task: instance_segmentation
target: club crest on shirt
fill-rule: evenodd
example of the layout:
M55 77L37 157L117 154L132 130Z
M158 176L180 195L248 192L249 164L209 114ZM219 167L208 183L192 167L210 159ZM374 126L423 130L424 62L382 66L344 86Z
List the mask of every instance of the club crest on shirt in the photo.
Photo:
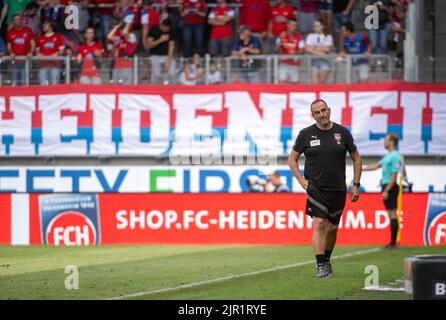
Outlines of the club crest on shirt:
M341 144L341 134L339 133L334 133L334 137L337 142L337 144Z

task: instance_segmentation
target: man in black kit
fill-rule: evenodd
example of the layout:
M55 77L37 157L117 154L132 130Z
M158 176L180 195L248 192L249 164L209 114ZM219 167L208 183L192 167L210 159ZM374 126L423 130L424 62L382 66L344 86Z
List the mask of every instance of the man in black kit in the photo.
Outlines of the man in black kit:
M312 242L317 264L316 277L334 276L330 262L330 257L335 245L338 227L345 204L346 196L346 183L345 179L346 159L346 152L348 151L353 161L354 169L353 187L350 193L350 199L353 203L359 199L359 190L362 167L361 158L350 132L344 127L330 120L331 111L327 104L324 100L318 99L311 104L311 113L316 123L301 130L296 140L288 160L289 167L300 184L307 192L307 198L306 213L313 217L313 233ZM298 162L299 157L303 152L305 156L304 178L300 172Z

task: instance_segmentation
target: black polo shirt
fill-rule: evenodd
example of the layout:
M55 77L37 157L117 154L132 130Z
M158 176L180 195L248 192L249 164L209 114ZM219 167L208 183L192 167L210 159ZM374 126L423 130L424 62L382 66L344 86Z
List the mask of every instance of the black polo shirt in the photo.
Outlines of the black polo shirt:
M328 130L321 130L315 124L301 130L294 144L293 149L299 153L305 155L304 177L320 190L333 191L346 191L346 179L345 175L346 163L346 151L350 153L356 150L356 146L353 138L348 129L334 122L332 128Z

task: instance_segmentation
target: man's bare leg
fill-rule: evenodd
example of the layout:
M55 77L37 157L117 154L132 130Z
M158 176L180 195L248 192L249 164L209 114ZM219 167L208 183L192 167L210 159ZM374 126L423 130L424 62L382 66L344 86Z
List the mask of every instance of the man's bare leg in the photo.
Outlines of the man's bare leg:
M327 220L325 219L314 217L313 222L313 236L312 240L313 245L313 249L316 259L317 266L316 273L316 277L320 278L328 276L328 272L325 270L324 266L326 261L325 258L326 236L326 232Z
M329 221L327 221L327 224L325 232L326 232L326 243L325 250L328 251L333 251L334 248L336 243L338 227L337 225L333 224Z
M326 230L327 220L325 219L314 217L313 222L313 240L312 238L313 246L313 250L315 255L318 255L325 254L326 240Z
M338 226L334 224L329 221L327 221L326 232L326 237L325 258L327 263L328 263L326 267L329 273L329 275L334 275L330 262L330 258L335 246L337 237Z

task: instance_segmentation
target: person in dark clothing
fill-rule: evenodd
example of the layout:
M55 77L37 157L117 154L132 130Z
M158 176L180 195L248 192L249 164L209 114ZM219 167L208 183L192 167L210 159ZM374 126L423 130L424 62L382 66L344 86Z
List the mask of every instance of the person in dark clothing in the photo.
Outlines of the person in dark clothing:
M330 257L336 243L337 231L346 200L346 183L345 179L346 161L347 150L354 163L354 186L350 193L350 199L353 203L358 200L359 196L360 179L362 170L361 158L350 132L344 127L330 120L331 111L327 104L324 100L318 99L311 104L311 114L316 123L300 131L290 154L288 161L289 167L299 183L307 191L307 198L306 213L313 218L313 248L317 263L316 276L320 278L334 275L330 261ZM304 177L300 172L298 161L301 154L305 155Z

